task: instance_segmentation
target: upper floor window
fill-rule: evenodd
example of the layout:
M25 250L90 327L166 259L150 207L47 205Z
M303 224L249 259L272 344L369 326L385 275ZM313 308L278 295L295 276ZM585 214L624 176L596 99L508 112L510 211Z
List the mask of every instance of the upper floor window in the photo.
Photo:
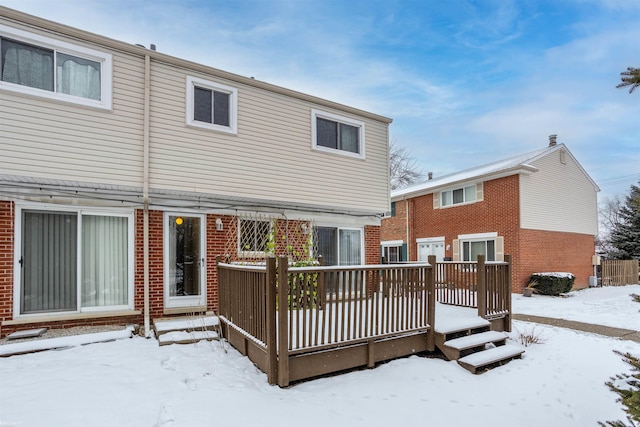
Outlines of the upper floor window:
M391 217L396 216L396 202L391 202L391 208L390 215L393 216Z
M468 203L476 201L476 185L471 185L460 188L444 191L441 192L441 206L443 207L457 204Z
M186 108L187 114L186 120L187 124L199 127L223 132L237 134L237 89L213 82L191 77L187 77L187 104Z
M108 54L58 41L50 38L28 33L23 31L0 25L0 88L8 90L102 108L111 108L111 78L112 56Z
M312 110L312 147L318 150L338 153L360 158L365 158L364 147L364 123L353 119L315 110Z

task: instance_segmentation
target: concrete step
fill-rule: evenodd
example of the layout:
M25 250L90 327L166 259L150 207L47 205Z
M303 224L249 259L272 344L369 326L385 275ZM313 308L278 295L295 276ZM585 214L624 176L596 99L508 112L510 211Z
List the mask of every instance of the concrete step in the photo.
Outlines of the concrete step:
M158 336L158 341L160 346L174 344L190 344L205 340L210 341L219 339L218 333L214 331L209 331L205 330L203 331L193 331L189 332L183 331L175 331L164 333Z
M154 319L153 323L156 336L160 345L181 344L189 344L204 340L219 340L218 329L219 321L217 316L206 315L208 316L175 317L171 318Z
M464 368L475 374L482 370L486 369L506 363L513 359L520 358L524 350L522 347L515 345L503 345L474 353L459 359L458 362Z

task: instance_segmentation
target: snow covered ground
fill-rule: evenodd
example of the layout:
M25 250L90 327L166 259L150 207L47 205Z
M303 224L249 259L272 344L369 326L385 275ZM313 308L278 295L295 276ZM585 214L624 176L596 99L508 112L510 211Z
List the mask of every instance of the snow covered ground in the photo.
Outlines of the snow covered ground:
M371 370L367 369L301 383L287 389L269 386L265 375L232 348L220 342L203 342L193 345L175 345L159 347L157 341L139 337L0 359L0 426L65 426L171 426L176 427L223 426L400 426L413 424L435 426L593 426L598 421L625 419L625 415L614 394L603 384L613 375L630 370L612 350L640 354L640 344L559 328L514 321L513 339L520 333L538 333L544 343L528 346L523 358L480 375L472 375L454 362L415 356L390 362ZM598 288L581 291L569 298L514 296L514 312L564 318L640 330L640 304L631 300L630 293L640 294L640 285L621 288Z

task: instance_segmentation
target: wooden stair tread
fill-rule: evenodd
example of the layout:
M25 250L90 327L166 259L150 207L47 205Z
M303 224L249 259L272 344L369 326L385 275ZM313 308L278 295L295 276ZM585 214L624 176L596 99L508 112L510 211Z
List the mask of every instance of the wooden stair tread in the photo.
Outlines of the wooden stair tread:
M444 342L444 345L459 350L463 350L479 346L485 344L498 342L506 340L507 336L503 333L495 331L488 331L485 332L474 334L467 336L454 339Z
M467 368L467 366L475 369L501 361L519 357L524 351L523 347L512 345L504 345L471 354L459 359L458 363Z
M216 316L196 316L198 317L159 319L154 319L154 328L158 336L171 332L178 331L193 331L212 330L216 328L219 322L218 317Z
M472 317L474 318L469 318L455 319L457 318L446 319L445 321L437 322L435 329L435 333L448 334L468 330L490 327L491 323L487 320L480 317Z
M218 333L214 331L201 330L199 331L193 331L189 332L185 331L175 331L164 333L158 336L159 345L182 344L188 344L197 342L203 340L219 340Z

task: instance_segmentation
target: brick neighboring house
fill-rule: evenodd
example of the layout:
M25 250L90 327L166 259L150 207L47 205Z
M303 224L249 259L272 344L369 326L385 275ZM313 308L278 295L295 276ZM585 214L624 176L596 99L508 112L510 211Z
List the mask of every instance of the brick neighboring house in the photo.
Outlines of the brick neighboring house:
M98 324L144 323L147 330L151 318L217 310L216 255L230 255L234 259L261 260L268 253L322 255L326 264L369 264L379 262L380 217L389 207L388 127L392 119L168 55L158 51L96 35L0 6L0 225L0 337L20 329Z
M428 255L435 254L438 260L466 261L475 259L478 254L484 254L487 260L502 260L505 253L513 256L512 291L520 292L533 272L560 271L573 273L576 277L574 287L588 287L589 276L593 275L592 256L595 252L594 238L597 233L597 197L598 187L564 144L556 144L556 135L551 135L549 147L427 181L410 187L391 192L391 216L382 219L381 238L381 254L389 261L426 260Z

